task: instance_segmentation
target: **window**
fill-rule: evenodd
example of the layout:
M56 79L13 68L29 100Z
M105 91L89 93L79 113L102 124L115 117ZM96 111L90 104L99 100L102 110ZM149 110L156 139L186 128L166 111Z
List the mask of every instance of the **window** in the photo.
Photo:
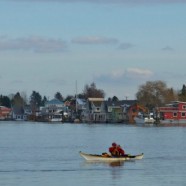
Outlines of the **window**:
M186 109L186 105L182 105L182 109Z
M173 113L173 117L177 117L177 113L175 113L177 112Z
M185 117L186 115L185 111L184 113L183 111L181 114L181 117Z

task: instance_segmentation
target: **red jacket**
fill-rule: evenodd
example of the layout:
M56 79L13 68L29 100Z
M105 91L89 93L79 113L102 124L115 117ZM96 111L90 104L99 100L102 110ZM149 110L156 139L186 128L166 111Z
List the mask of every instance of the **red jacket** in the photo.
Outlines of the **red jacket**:
M113 147L113 146L109 148L109 152L112 154L116 147Z
M125 151L118 145L119 146L113 146L109 148L109 152L110 152L112 156L124 156L125 155Z
M119 155L123 156L125 153L125 151L119 146L118 145L117 149L119 153Z
M118 148L113 146L109 148L109 152L110 152L112 156L118 156L119 154L117 149Z

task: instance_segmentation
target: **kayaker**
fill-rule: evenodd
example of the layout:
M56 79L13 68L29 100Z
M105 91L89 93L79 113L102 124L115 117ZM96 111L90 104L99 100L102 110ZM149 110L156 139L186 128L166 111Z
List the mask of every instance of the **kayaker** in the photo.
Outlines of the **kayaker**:
M122 149L120 145L117 145L117 150L119 154L119 156L124 156L125 155L125 151Z
M111 147L109 149L109 153L110 151L111 155L116 157L123 156L125 155L125 151L122 149L120 145L119 145L114 142L113 142Z
M114 142L113 142L111 147L109 147L109 152L110 152L112 156L118 156L119 154L117 150L117 144Z

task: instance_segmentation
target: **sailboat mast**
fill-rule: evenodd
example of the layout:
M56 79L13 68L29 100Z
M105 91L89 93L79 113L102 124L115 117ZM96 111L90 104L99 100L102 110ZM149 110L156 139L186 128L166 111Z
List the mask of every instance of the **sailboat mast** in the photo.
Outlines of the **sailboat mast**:
M77 79L76 82L76 94L75 98L76 110L76 115L77 113Z

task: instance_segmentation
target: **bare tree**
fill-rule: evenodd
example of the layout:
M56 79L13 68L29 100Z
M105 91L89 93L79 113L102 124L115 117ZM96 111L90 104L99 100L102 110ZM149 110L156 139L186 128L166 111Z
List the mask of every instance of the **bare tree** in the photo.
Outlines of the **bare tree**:
M104 98L105 94L103 90L99 89L96 88L96 84L94 82L90 84L90 87L89 85L85 85L83 93L85 96L85 98L91 98L95 97L100 98Z
M60 92L56 92L55 97L57 99L61 101L63 101L63 97L61 93Z
M147 81L146 84L141 85L139 88L138 92L136 93L136 97L139 102L145 106L151 109L152 108L157 107L155 106L160 106L164 105L164 104L174 100L177 99L177 96L175 92L172 88L167 88L167 86L165 82L161 81Z

